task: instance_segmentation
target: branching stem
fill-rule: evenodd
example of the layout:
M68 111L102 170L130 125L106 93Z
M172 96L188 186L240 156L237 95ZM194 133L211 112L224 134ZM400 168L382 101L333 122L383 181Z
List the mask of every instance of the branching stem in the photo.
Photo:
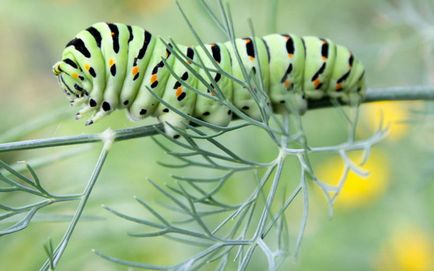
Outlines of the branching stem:
M364 102L389 101L416 100L434 100L434 86L425 86L391 87L388 88L368 89ZM89 134L87 135L57 137L13 142L0 144L0 153L3 152L32 149L70 145L100 142L102 139L100 134ZM163 125L160 124L145 126L123 129L114 131L114 141L120 141L155 135L159 133L158 130L163 130ZM332 107L334 105L328 100L309 104L309 109L315 109L328 107Z
M78 223L86 205L93 188L96 182L101 171L110 149L113 140L112 136L111 138L104 137L104 145L101 152L96 165L82 196L73 218L69 225L67 230L64 235L61 241L55 250L52 256L48 258L40 269L40 271L45 270L43 271L50 270L51 266L56 267L63 254L76 227ZM106 132L102 134L107 134Z

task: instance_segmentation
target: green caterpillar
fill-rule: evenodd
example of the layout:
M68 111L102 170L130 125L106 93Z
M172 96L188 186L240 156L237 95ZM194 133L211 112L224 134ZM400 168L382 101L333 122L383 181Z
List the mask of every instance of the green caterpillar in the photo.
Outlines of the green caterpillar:
M204 96L216 94L196 78L182 62L178 60L161 39L138 27L117 23L97 23L78 33L76 37L67 44L63 52L62 59L54 65L53 72L58 78L61 86L73 105L78 105L82 107L77 114L77 118L90 111L95 113L85 124L90 125L102 117L117 109L126 108L131 120L137 120L153 115L165 124L166 133L176 138L180 136L171 127L185 128L187 120L164 105L149 92L148 87L166 103L184 113L216 125L225 126L232 120L232 111L220 102ZM364 68L360 61L347 49L328 40L310 36L304 37L285 34L273 34L262 37L235 39L236 51L231 42L206 45L207 54L200 46L194 48L177 45L187 58L189 63L203 78L207 78L206 71L191 63L199 56L204 61L205 67L214 68L212 61L216 62L226 75L215 71L211 73L226 99L252 118L260 119L259 107L246 88L230 78L227 73L242 80L243 73L236 55L237 51L246 70L255 72L260 67L264 85L273 109L285 104L291 93L299 93L305 102L328 98L337 98L346 103L363 98L365 91ZM182 85L171 72L184 82L207 95L200 95Z

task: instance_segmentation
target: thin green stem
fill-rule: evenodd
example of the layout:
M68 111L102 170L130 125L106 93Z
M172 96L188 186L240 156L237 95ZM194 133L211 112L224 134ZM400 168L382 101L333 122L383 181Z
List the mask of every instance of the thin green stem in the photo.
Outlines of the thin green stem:
M380 88L368 89L366 95L364 102L389 101L416 100L434 100L434 86L417 86ZM93 143L102 141L101 134L88 134L86 135L58 137L20 141L0 144L0 153L3 152L32 149L80 144ZM145 126L123 129L114 131L115 141L121 141L150 136L159 134L158 133L157 129L162 130L164 129L162 124L157 124L153 125ZM328 100L319 100L321 101L309 102L309 109L315 109L331 107L334 105Z
M77 208L73 218L70 224L61 241L55 250L52 258L48 258L44 263L40 269L41 270L49 270L51 265L56 267L62 256L76 227L79 221L94 186L96 182L101 171L110 149L111 145L114 139L105 137L104 145L92 174Z
M104 140L101 133L99 134L91 134L75 136L55 137L51 138L30 140L13 142L0 144L0 153L4 152L22 150L42 148L62 146L70 145L91 143L100 142ZM164 129L162 124L157 124L151 125L123 129L114 131L114 141L121 141L150 136L159 134L157 129L163 130Z
M362 102L366 103L382 101L394 101L425 100L434 100L434 85L421 85L419 86L400 86L381 88L371 88L367 89L366 96ZM308 104L309 109L313 109L329 107L333 106L329 99L325 100L320 100L316 102L312 102Z
M277 31L277 20L278 18L277 13L278 15L279 0L271 0L270 9L270 17L268 18L271 18L268 23L268 28L270 33L276 33Z

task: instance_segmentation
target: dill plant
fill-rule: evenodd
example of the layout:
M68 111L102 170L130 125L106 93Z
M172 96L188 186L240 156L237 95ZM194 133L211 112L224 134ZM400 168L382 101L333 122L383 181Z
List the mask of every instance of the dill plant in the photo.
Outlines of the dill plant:
M135 197L136 204L143 208L143 214L139 216L130 214L114 206L102 206L105 210L128 223L135 224L138 231L128 233L130 237L143 238L165 237L172 241L195 247L197 252L181 262L171 265L158 265L153 263L135 262L104 253L104 248L98 248L93 252L100 257L121 265L154 270L193 270L204 268L245 270L257 262L255 255L265 258L267 270L277 270L289 256L298 256L309 214L309 187L315 186L320 189L327 200L330 213L350 171L363 176L367 174L360 167L368 159L371 148L386 136L387 128L381 124L375 133L364 139L359 139L356 132L359 117L357 105L349 110L344 108L336 101L312 103L309 109L332 107L346 120L348 131L346 140L338 145L312 146L308 141L298 109L297 100L293 100L291 115L274 115L270 107L260 72L254 74L247 71L242 64L243 80L226 73L214 62L214 69L208 69L200 58L194 64L207 72L207 78L203 77L188 65L185 55L176 46L167 48L199 80L208 87L213 87L216 91L215 99L229 107L238 119L228 127L222 127L205 122L182 113L149 90L160 102L190 121L191 125L185 131L171 127L181 133L181 140L174 140L166 135L161 124L117 130L108 129L102 133L4 143L0 144L0 152L6 152L102 142L100 154L93 171L82 193L59 195L50 192L42 185L36 170L56 160L82 153L85 149L80 147L68 152L14 165L0 161L0 192L2 196L18 192L31 196L32 202L17 206L0 203L0 221L4 226L0 231L0 237L26 229L39 211L48 206L68 202L79 202L61 241L54 243L51 239L44 248L47 256L40 270L55 270L73 236L74 230L82 218L82 214L111 150L112 145L120 141L151 136L157 145L177 162L160 162L173 173L171 185L164 185L158 180L148 180L164 200L162 204L151 204L139 195ZM224 143L222 139L248 126L266 134L275 152L275 157L266 162L243 157ZM261 110L261 120L252 119L226 99L211 75L210 71L216 71L229 77L249 90ZM365 102L389 100L434 99L434 88L430 86L396 87L381 89L368 89ZM344 173L336 186L327 184L317 177L311 162L311 156L322 153L338 155L344 163ZM219 1L218 15L204 0L200 3L219 29L234 45L236 36L229 7ZM32 130L63 116L63 111L37 121L14 129L1 137L6 142L15 135ZM225 200L225 189L229 187L244 190L236 200ZM282 177L284 169L290 166L297 169L294 173L297 183L290 183ZM206 47L180 5L180 11L200 46ZM356 163L350 159L350 152L363 152L362 163ZM295 208L301 208L301 216L297 221L287 218ZM191 175L177 175L177 169L190 168ZM180 79L184 87L198 94L202 94ZM207 178L195 173L199 170L207 173ZM253 25L250 21L251 36L255 36ZM272 1L274 13L278 2ZM294 240L290 239L291 231L295 232ZM236 61L241 62L238 51ZM177 80L177 74L171 73ZM207 55L212 62L212 55Z

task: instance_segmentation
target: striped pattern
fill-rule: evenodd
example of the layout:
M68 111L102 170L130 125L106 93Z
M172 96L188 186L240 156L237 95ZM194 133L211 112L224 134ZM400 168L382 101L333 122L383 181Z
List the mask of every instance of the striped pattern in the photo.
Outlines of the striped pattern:
M286 34L272 34L261 38L249 37L235 40L236 50L231 42L208 44L205 50L199 46L195 48L179 45L166 47L165 42L139 27L115 23L97 23L82 31L67 44L62 56L62 60L55 64L53 70L71 103L82 107L76 118L89 111L95 112L86 124L91 124L116 109L127 108L130 119L137 120L153 115L175 127L183 128L186 124L183 118L159 102L148 89L178 110L211 123L224 126L230 122L233 114L228 108L218 102L208 99L205 95L216 96L216 87L222 90L224 96L242 111L256 119L260 119L260 110L248 91L225 75L215 72L210 72L213 80L205 84L193 76L183 63L172 54L171 50L180 50L186 57L185 61L204 78L209 78L209 74L191 63L197 62L199 56L207 67L213 68L217 64L226 73L238 78L244 80L243 66L251 75L261 71L264 86L276 111L285 110L287 102L291 95L301 95L306 103L325 98L337 98L346 103L350 103L363 97L365 88L363 66L349 50L328 40L315 37L302 37ZM188 86L204 93L205 97L194 92ZM166 130L174 137L175 132L168 126Z

